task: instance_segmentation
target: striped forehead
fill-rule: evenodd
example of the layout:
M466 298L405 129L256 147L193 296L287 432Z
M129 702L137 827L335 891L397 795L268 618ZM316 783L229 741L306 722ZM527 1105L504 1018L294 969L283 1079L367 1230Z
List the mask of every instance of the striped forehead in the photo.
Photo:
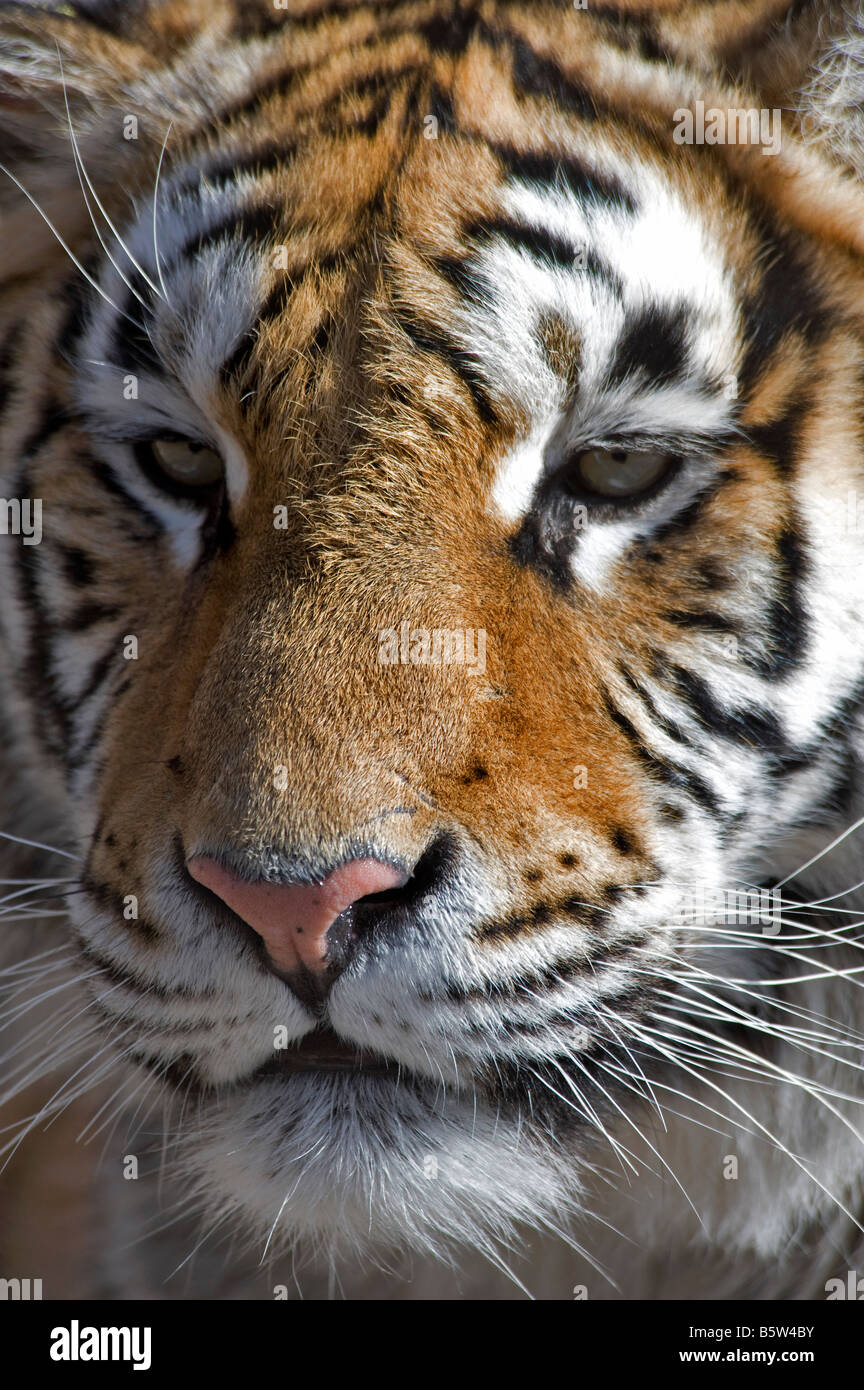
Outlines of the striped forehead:
M543 445L564 427L572 447L622 435L708 434L725 429L729 420L729 392L742 352L740 310L724 247L705 219L651 169L633 169L627 178L579 175L574 187L567 178L568 160L562 159L549 182L519 176L508 180L501 189L500 210L462 271L462 283L474 280L451 320L450 330L485 381L491 399L516 408L526 424L501 463L494 497L509 520L523 516L543 467ZM559 340L572 343L571 360L548 349L550 324Z
M448 335L484 384L489 398L524 421L524 430L500 463L495 498L509 520L523 516L542 470L544 444L565 423L573 443L628 431L652 434L721 428L729 413L723 386L736 369L741 337L734 288L721 243L707 219L657 167L597 148L589 162L570 152L520 156L493 191L496 213L463 228L464 249L450 302ZM233 452L216 427L225 366L241 343L250 341L275 282L294 280L274 272L273 247L280 237L292 242L291 209L276 207L258 175L242 171L211 181L206 164L175 169L123 236L142 273L131 274L131 287L108 265L101 286L122 312L118 315L102 302L92 317L82 356L88 364L80 394L89 412L116 422L116 394L128 369L141 376L137 411L141 430L183 430ZM573 346L572 360L549 356L547 328L555 324ZM292 306L286 294L282 310L285 350L303 350L290 331ZM434 178L428 190L430 227L451 209L437 206ZM143 316L135 289L150 305L143 333L132 323ZM303 257L316 261L313 235Z

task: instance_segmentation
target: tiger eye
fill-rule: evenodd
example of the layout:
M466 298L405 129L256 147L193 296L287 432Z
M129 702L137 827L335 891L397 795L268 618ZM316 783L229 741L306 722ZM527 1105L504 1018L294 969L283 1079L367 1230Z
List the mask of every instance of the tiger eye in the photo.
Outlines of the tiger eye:
M577 457L576 468L579 480L586 489L603 496L613 498L633 496L645 491L661 478L671 465L670 455L657 451L645 451L618 449L611 450L599 447L584 451Z
M215 450L192 441L174 440L154 440L150 446L153 457L160 470L168 477L179 483L194 487L206 487L219 481L224 473L223 461Z

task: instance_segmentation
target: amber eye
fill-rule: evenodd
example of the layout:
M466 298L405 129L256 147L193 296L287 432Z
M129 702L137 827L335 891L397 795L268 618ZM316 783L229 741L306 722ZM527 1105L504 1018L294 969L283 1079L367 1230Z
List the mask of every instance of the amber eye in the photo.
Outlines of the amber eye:
M219 454L207 446L190 441L162 439L149 442L149 451L156 468L170 480L190 488L203 488L211 486L221 480L224 474L224 464Z
M626 498L646 491L666 473L674 461L671 455L658 451L646 451L619 449L597 448L587 450L578 455L575 464L577 482L588 491L610 498Z

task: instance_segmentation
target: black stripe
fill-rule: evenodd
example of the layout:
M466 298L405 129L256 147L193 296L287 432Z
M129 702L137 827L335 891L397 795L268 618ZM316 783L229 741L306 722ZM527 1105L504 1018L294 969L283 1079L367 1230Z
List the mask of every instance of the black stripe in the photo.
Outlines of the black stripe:
M812 258L803 242L778 225L767 211L759 209L750 212L762 234L760 246L751 260L753 264L764 266L756 288L743 300L743 337L747 345L740 373L741 386L749 390L767 366L770 358L790 329L798 331L813 345L821 339L828 325L828 313L823 294L814 280Z
M308 62L304 63L290 62L287 66L261 81L241 97L219 109L216 117L222 125L252 113L270 98L278 95L287 96L298 82L307 76L314 64Z
M47 610L42 600L38 582L39 559L33 552L35 548L21 546L18 552L18 574L24 608L28 616L29 639L26 657L20 668L20 680L32 714L37 732L45 746L56 755L61 755L69 740L69 713L58 687L48 659L53 632Z
M721 809L719 799L704 780L690 770L677 765L670 760L663 759L648 750L638 732L628 718L617 708L608 692L604 692L604 704L608 714L627 739L635 755L649 773L669 785L675 786L685 791L701 806L717 816Z
M459 132L455 116L452 93L443 89L438 83L433 83L430 89L427 103L428 107L426 114L432 116L436 122L436 134L454 134Z
M844 744L846 755L842 770L826 796L825 803L829 808L834 803L838 812L844 812L847 820L854 820L853 807L848 802L860 784L861 762L855 747L855 722L864 704L864 678L860 678L851 692L843 698L820 730L815 741L803 750L796 750L778 759L778 770L782 776L791 776L801 769L812 766L823 751L836 747L839 741ZM809 806L807 813L807 823L813 824L816 807Z
M716 474L709 484L700 491L687 506L664 522L654 528L650 535L635 541L636 548L647 553L658 544L671 537L687 533L701 517L703 512L727 483L737 480L738 475L736 469L724 468Z
M646 943L639 936L621 937L617 941L594 940L591 944L591 953L556 959L554 963L516 976L497 981L485 981L473 986L462 986L454 982L446 985L445 998L459 1003L483 1000L519 1000L522 995L535 1002L538 992L548 993L560 985L586 976L593 977L598 965L612 964L628 957ZM472 934L479 941L488 935L486 925L480 925ZM594 905L597 921L606 921L609 915L598 905ZM428 1002L439 1002L439 997L433 994L420 994L421 998ZM550 910L553 915L558 909L554 907Z
M28 618L28 642L25 658L18 669L18 678L32 715L37 734L48 750L59 756L68 743L70 730L68 710L57 685L50 663L50 647L53 631L47 607L43 602L39 582L41 560L38 552L43 548L18 545L16 549L17 573L22 599L22 607ZM28 474L30 460L26 453L16 480L16 493L22 497L29 495Z
M801 595L802 580L806 577L807 565L800 537L792 525L787 525L779 535L776 546L778 564L776 574L777 591L767 607L763 642L760 650L744 653L744 661L748 666L766 679L775 679L787 674L801 663L806 645L808 622Z
M172 259L169 269L200 256L205 250L222 240L239 239L260 243L276 238L283 226L284 210L274 199L251 206L247 205L231 210L206 229L192 235L183 245L177 256Z
M537 152L520 150L508 145L489 141L488 146L500 160L511 178L549 188L561 186L581 201L616 207L631 214L637 212L637 205L630 194L616 178L588 168L580 159L569 153L551 151Z
M343 266L352 248L346 247L311 259L304 264L283 273L283 278L269 292L258 312L256 322L260 324L277 317L283 312L291 295L300 285L308 274L314 271L321 276Z
M735 583L734 577L721 559L711 556L699 561L695 569L695 576L700 586L709 592L719 592L728 591Z
M75 706L83 706L95 695L99 688L112 673L118 669L121 656L116 641L92 667L88 681L75 698ZM66 759L68 772L75 772L87 762L94 750L103 740L105 733L104 722L101 716L96 721L95 726L87 736L83 744L79 743L71 749ZM126 675L116 686L112 693L112 701L115 706L124 692L129 688L132 679Z
M261 326L278 317L284 312L292 295L308 274L314 271L322 275L343 266L352 248L348 247L308 261L305 265L285 272L268 293L257 313L255 324L240 337L229 355L220 367L220 375L225 382L242 375L259 337Z
M514 40L512 47L512 73L514 87L519 95L555 101L562 109L587 121L592 121L598 116L598 107L595 100L585 87L567 76L554 61L537 53L523 38Z
M147 330L147 319L151 316L137 297L146 286L139 276L137 285L134 276L129 278L131 287L127 293L122 308L125 316L119 315L115 324L109 351L112 362L130 366L137 373L146 373L160 379L164 378L165 372Z
M603 22L605 29L603 40L613 42L615 46L636 54L645 61L667 63L680 61L659 43L652 18L645 13L629 11L623 14L610 5L598 4L591 0L590 9L591 18Z
M55 12L52 19L73 11L78 19L94 25L106 32L124 38L128 37L129 24L139 17L144 7L145 0L72 0L69 6Z
M483 241L496 237L504 238L511 247L527 252L535 258L555 268L573 269L578 248L571 239L558 235L550 229L527 225L503 216L476 221L465 228L465 235L469 241Z
M438 273L467 299L479 304L488 303L493 292L489 282L469 256L462 258L446 255L435 257L432 263Z
M585 903L571 894L560 903L539 903L524 911L518 912L498 921L483 924L475 933L476 940L508 940L527 934L564 917L570 922L578 922L587 926L599 926L607 915L601 905Z
M780 474L787 475L795 468L802 424L810 405L809 392L805 391L786 406L781 415L769 423L750 427L746 436L759 452L769 459Z
M82 460L90 473L107 492L133 514L143 527L143 532L132 533L131 539L144 543L158 538L164 529L148 510L123 486L111 467L104 460L88 456Z
M18 677L32 712L37 733L48 750L60 756L69 738L69 712L51 668L51 640L55 636L49 610L43 600L39 585L42 546L18 545L15 549L19 587L29 626L29 639L24 662L19 666ZM22 447L22 461L17 480L17 494L23 498L32 492L28 477L32 459L49 439L68 422L68 413L53 397L43 401L43 413Z
M750 708L724 709L714 697L706 681L690 670L673 663L669 669L679 694L684 698L700 724L728 740L763 751L787 753L788 745L779 720L769 711Z
M305 347L304 354L313 365L315 360L325 353L337 325L334 316L328 312L325 312L314 333L312 338Z
M130 973L128 967L117 964L91 943L83 941L78 935L77 950L86 962L99 970L111 984L123 986L140 995L175 1003L178 999L199 1000L216 998L216 990L203 986L194 991L184 986L167 987ZM87 891L96 893L101 886L90 880L86 885ZM130 927L137 925L122 918L122 905L119 913L123 924ZM159 938L158 929L151 927L150 931L156 931ZM94 1000L94 1007L99 1002Z
M647 710L653 722L657 724L670 738L681 743L689 743L688 737L678 724L669 719L660 711L651 695L641 682L636 679L623 663L618 662L618 670L630 689L635 693Z
M4 410L13 393L13 378L25 332L26 324L22 321L17 321L7 333L0 348L0 413Z
M669 384L683 375L686 368L686 351L688 312L685 305L681 304L671 308L662 308L654 304L626 317L624 328L608 371L606 380L609 386L619 385L629 377L637 375L645 382L654 386Z
M736 633L740 631L740 624L722 614L709 610L695 611L677 610L664 610L660 615L663 620L681 627L698 630L727 633Z
M124 915L124 895L117 893L101 881L92 877L89 873L85 872L80 881L81 888L93 899L104 912L109 913L116 918L117 925L132 932L147 942L152 943L160 939L162 934L155 926L140 918L127 919ZM92 947L87 946L84 951L92 958L95 954ZM124 971L123 980L128 980Z
M637 845L633 835L620 825L616 825L612 827L610 837L612 842L617 851L623 855L630 855L637 851Z
M233 350L220 366L219 374L223 382L227 385L235 376L241 376L250 356L254 349L258 336L257 329L252 328L241 334Z
M503 31L490 27L476 10L470 10L462 12L447 11L435 15L417 26L417 31L434 52L456 56L462 55L475 38L481 38L496 48L508 41Z
M347 87L341 88L315 108L315 134L343 135L348 133L361 134L371 137L376 135L384 119L390 111L395 93L394 86L404 77L417 77L417 65L412 63L396 69L382 69L366 75ZM360 102L370 99L372 104L364 114L353 114L344 108L353 97Z
M339 89L332 99L334 103L341 104L349 99L356 98L362 99L369 96L393 95L393 87L405 77L417 77L417 66L416 62L402 64L396 68L379 67L370 72L358 77ZM316 107L316 117L330 103L325 103L323 107Z
M289 21L290 17L286 10L277 8L272 3L265 7L260 0L233 0L234 17L230 32L233 39L241 41L257 38L267 37L275 33Z
M340 135L351 133L364 135L371 138L377 134L384 119L389 113L392 105L392 92L383 92L377 99L367 114L349 119L342 113L321 128L329 134Z
M225 123L252 112L271 97L289 95L302 79L306 77L317 64L318 60L295 60L263 80L256 86L235 101L219 109L217 116L220 123ZM293 29L316 23L320 20L327 20L341 13L345 15L358 12L355 7L343 7L335 0L323 10L314 14L286 16ZM354 52L379 46L386 40L398 39L401 35L382 27L374 31L355 48ZM402 32L413 33L417 30L412 27Z
M239 176L250 174L266 175L282 169L291 162L296 155L298 146L294 139L289 142L282 139L270 138L250 148L245 147L221 152L214 156L209 151L202 153L200 166L187 178L171 185L170 196L175 203L182 196L202 195L205 180L212 187L207 191L212 195L213 190L228 193Z
M558 235L549 229L525 224L500 216L475 221L466 225L463 235L476 247L498 236L515 249L524 251L546 265L584 275L604 284L616 296L623 299L624 289L621 277L594 248L586 248ZM436 257L433 262L436 270L466 297L481 303L489 300L491 287L481 271L469 257L445 256ZM582 262L577 268L576 261L579 250L585 253Z
M470 393L479 417L487 424L496 424L498 418L486 388L475 365L468 355L450 341L444 332L427 322L421 323L406 310L400 309L394 315L400 327L418 350L430 353L441 359L460 379Z
M107 605L95 601L83 603L66 618L62 622L63 631L69 633L80 633L101 622L112 620L120 616L123 610L113 605Z
M73 774L88 763L94 750L102 742L105 732L103 721L99 717L95 726L88 735L83 744L78 744L71 749L66 758L67 774Z
M56 349L61 357L68 361L73 357L78 344L86 329L94 293L90 283L76 270L63 287L62 297L66 305L66 313L55 338ZM95 281L99 268L99 258L95 256L84 262L84 267Z
M52 396L43 400L39 418L21 445L21 456L26 461L32 460L51 439L71 422L73 418L69 410ZM29 495L24 491L20 491L19 496Z
M330 0L323 0L319 6L310 8L301 13L289 13L287 16L293 29L300 29L311 26L316 26L335 17L350 18L356 15L369 13L374 16L391 10L393 6L393 0L358 0Z
M61 561L66 581L75 589L81 589L89 587L94 581L94 557L79 547L55 542L55 551Z

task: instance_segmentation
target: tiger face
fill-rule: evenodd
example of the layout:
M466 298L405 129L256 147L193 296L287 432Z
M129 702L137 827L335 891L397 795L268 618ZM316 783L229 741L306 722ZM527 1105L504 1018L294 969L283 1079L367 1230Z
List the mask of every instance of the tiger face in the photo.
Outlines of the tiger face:
M701 92L724 108L739 99L695 67L686 6L647 42L644 24L546 6L288 6L168 3L101 23L20 12L4 19L5 122L15 138L10 284L3 298L8 384L1 445L6 493L42 501L42 543L3 547L3 638L9 654L8 717L81 862L68 913L99 1045L182 1116L177 1149L202 1201L279 1244L307 1236L336 1248L473 1242L577 1208L608 1129L647 1107L651 1083L692 1083L667 1019L709 989L716 1033L755 1026L745 992L723 1011L723 981L763 972L777 924L725 931L722 896L771 882L795 832L834 813L848 781L850 724L862 692L861 533L842 519L864 471L862 234L854 189L788 122L780 147L677 144L674 115ZM36 148L80 193L38 199L79 264L70 268L23 192ZM49 133L36 121L36 96L59 114Z

